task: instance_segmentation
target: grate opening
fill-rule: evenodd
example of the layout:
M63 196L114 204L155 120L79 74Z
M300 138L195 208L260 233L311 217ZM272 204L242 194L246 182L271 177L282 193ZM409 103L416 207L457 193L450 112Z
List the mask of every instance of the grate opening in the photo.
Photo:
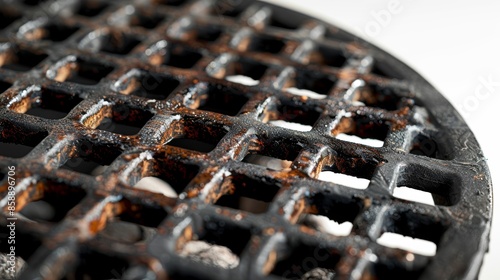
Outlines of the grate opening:
M35 116L47 119L60 119L66 117L67 114L83 100L77 96L60 91L47 88L43 88L39 91L35 91L25 98L20 101L9 106L10 109L17 112Z
M27 203L19 212L22 215L26 218L38 222L43 222L56 223L62 221L67 214L79 203L83 200L87 193L83 189L75 188L69 188L65 185L60 184L51 181L43 182L43 189L38 198Z
M0 80L0 94L4 92L12 86L12 84L8 82Z
M33 6L37 6L43 3L44 2L48 1L46 0L23 0L23 3L26 5Z
M93 52L103 52L111 54L120 55L125 55L131 52L141 41L140 39L133 35L119 31L101 31L103 32L94 31L85 37L80 43L80 47L89 50Z
M24 244L21 246L15 246L15 253L16 257L20 258L24 261L28 261L30 258L37 250L42 244L41 238L36 234L26 231L21 231L17 230L15 236L16 244ZM10 248L13 244L9 244L8 242L0 242L0 253L8 254L11 253ZM9 228L3 225L0 230L0 235L5 237L10 236Z
M353 117L343 117L332 131L332 133L335 137L345 141L353 142L375 147L381 147L390 129L390 126L382 120L378 120L363 116L357 116ZM355 137L348 137L350 136L357 136Z
M106 4L100 1L90 0L86 0L88 1L80 1L80 3L76 9L76 14L87 17L94 17L102 13L108 6L108 4Z
M320 192L314 194L306 199L306 206L304 212L298 217L297 224L308 227L320 232L330 234L337 236L348 236L353 228L353 221L358 216L362 209L362 205L360 201L348 198L333 195L327 192Z
M203 42L214 42L223 34L222 29L220 26L212 25L200 25L196 27L196 40Z
M153 29L157 27L162 21L168 18L160 15L160 14L142 9L134 9L132 13L125 7L110 17L108 21L111 25L122 27L140 27L148 29Z
M199 52L185 47L180 45L174 44L169 44L169 45L165 53L160 59L161 60L161 64L178 68L187 69L191 68L203 57ZM152 59L150 59L153 64L158 64Z
M0 68L15 71L21 72L25 72L30 70L35 67L48 56L44 53L37 51L20 48L16 48L10 47L5 51L0 54Z
M78 31L80 27L72 26L60 23L50 23L40 26L36 26L36 25L29 29L23 32L19 31L22 35L24 39L32 41L41 40L46 40L56 42L61 42L67 39L77 31ZM34 25L30 22L22 26L24 27L28 25Z
M278 260L270 274L281 277L283 279L332 279L336 276L335 268L340 259L340 254L334 249L325 248L320 246L303 244L299 244L289 249L288 247L286 255L278 256Z
M394 248L404 250L413 253L425 256L431 257L435 255L437 249L437 245L433 242L417 238L414 238L395 233L385 232L377 239L377 243L386 247Z
M230 116L236 116L249 99L246 96L242 95L241 92L233 88L228 87L220 85L214 85L210 84L202 90L200 95L198 98L200 99L200 103L199 107L193 109L213 112Z
M176 79L172 77L160 74L142 70L136 70L131 71L119 80L118 88L124 88L118 91L126 95L132 95L150 99L161 100L165 99L179 86L180 82Z
M393 191L393 196L397 198L421 203L431 205L435 205L433 197L431 193L424 191L414 189L403 186L397 186Z
M334 172L330 171L321 171L318 177L318 180L329 182L333 183L356 189L364 190L365 189L369 186L370 182L370 180L366 179L339 173Z
M152 229L156 229L167 216L167 213L163 207L154 205L135 204L127 200L124 200L120 203L123 203L125 207L125 211L115 218L118 220L142 226L148 228Z
M300 71L296 76L290 87L286 87L285 90L293 94L306 96L318 99L325 98L329 93L335 85L336 81L333 77L319 73L311 72Z
M187 186L199 172L199 167L191 164L187 164L168 158L157 156L153 162L153 166L143 172L144 177L142 178L137 178L138 181L149 177L153 177L162 181L168 184L168 192L164 195L174 198L181 194ZM150 186L151 189L156 192L162 191L165 187ZM133 184L137 184L137 182L132 182Z
M283 16L285 15L278 15L275 13L273 13L270 20L269 25L275 27L290 30L295 30L299 28L303 23L303 21L301 20L296 20L292 21L288 20Z
M171 185L167 182L159 178L151 176L150 176L140 179L133 187L137 189L146 190L151 192L163 194L163 195L168 197L175 198L179 195L178 194Z
M262 63L244 58L239 58L238 60L230 63L225 70L224 76L226 80L243 84L251 86L259 84L261 79L264 75L268 67Z
M292 161L284 160L278 158L266 156L258 154L249 154L241 161L244 162L262 166L268 169L278 171L286 170L290 170L292 163Z
M347 59L343 52L341 50L328 47L320 45L320 46L316 47L315 51L311 53L309 59L309 63L323 65L340 68L344 65Z
M58 67L52 71L47 71L47 77L56 81L61 82L69 82L76 83L84 85L94 85L98 83L110 73L113 69L113 67L96 62L82 59L79 58L74 61L67 62L63 65Z
M274 37L267 35L254 35L251 39L251 41L248 47L247 51L251 51L269 53L274 54L278 53L283 49L285 45L284 41Z
M362 102L368 106L388 110L390 111L399 109L401 107L402 97L403 96L409 95L409 92L392 88L384 87L377 85L373 84L369 84L361 88L357 93L358 96L355 99Z
M216 145L202 141L194 139L184 138L176 138L174 139L173 139L167 143L170 146L172 146L189 150L196 151L203 153L208 153L212 151L216 146Z
M234 174L227 178L225 183L230 186L229 192L223 195L216 201L215 205L226 207L252 213L257 214L264 213L268 210L270 203L274 198L278 192L280 188L279 186L252 179L244 175L238 174Z
M439 246L439 242L446 229L445 226L431 217L428 217L421 213L417 213L410 211L396 211L388 213L385 218L381 233L377 241L379 241L380 237L385 233L391 233L399 235L397 238L402 239L398 241L390 238L395 236L390 234L381 241L383 246L402 247L405 249L417 250L417 252L427 254L427 256L431 256L435 254L436 250ZM422 239L416 241L411 239ZM420 247L424 244L424 248ZM403 238L401 236L409 238Z
M88 279L122 279L123 274L125 273L130 266L128 261L118 256L99 252L93 249L83 248L79 256L77 256L78 262L77 266L63 278L63 280Z
M18 130L23 128L15 126L0 125L0 133L2 137L0 139L0 156L15 158L21 158L25 156L33 150L42 140L48 136L48 133L44 131L32 131L28 129Z
M17 11L14 10L7 7L0 7L0 30L5 28L7 27L14 22L22 17L22 14Z
M310 131L320 116L319 110L310 106L303 104L304 106L290 104L286 103L278 106L278 115L276 119L268 122L272 125L277 126L293 130L302 131Z
M461 195L461 191L458 185L459 183L451 176L446 174L438 173L439 172L419 165L409 165L401 168L399 177L397 183L397 187L406 187L415 190L430 193L435 204L436 205L450 206L456 204L460 199Z
M97 129L123 135L137 135L144 126L154 115L148 111L137 108L130 107L126 104L116 104L111 107L111 113L102 120L97 128Z
M203 230L196 232L195 238L186 242L185 244L181 244L179 252L181 256L204 264L208 266L213 266L226 269L231 269L239 266L240 256L249 242L251 235L250 231L235 224L225 221L221 221L213 219L204 220Z
M75 144L77 154L74 155L63 164L60 168L83 174L94 176L98 176L104 173L108 167L122 152L120 148L104 144L93 143L87 140L83 140Z

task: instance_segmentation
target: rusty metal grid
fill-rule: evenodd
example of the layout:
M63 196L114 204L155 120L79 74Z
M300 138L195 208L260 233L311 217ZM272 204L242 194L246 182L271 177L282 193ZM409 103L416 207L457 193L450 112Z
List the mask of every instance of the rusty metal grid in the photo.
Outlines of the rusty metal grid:
M4 1L0 6L0 138L0 179L3 209L1 233L5 236L8 166L16 166L16 213L35 200L44 200L56 206L56 214L52 221L17 219L17 254L28 262L19 279L299 279L316 266L333 271L336 279L475 279L487 247L491 216L491 181L478 144L462 118L440 94L412 70L379 49L331 25L285 9L258 2L161 0L125 1ZM240 259L237 268L222 268L181 256L182 249L190 240L202 240L229 248ZM379 245L375 240L386 231L431 241L437 244L436 256L429 257ZM323 215L339 222L353 222L352 233L344 237L324 234L300 222L304 214ZM359 190L316 179L323 169L371 180L367 189ZM143 177L156 176L170 183L179 194L177 199L132 187ZM404 186L433 193L435 206L394 198L393 190ZM291 167L276 171L244 160L254 154L292 161ZM384 141L383 147L376 148L335 139L340 132ZM248 212L238 208L237 199L243 196L269 203L263 211ZM271 120L283 120L313 126L311 131L304 132L271 125ZM141 233L128 226L112 235L104 233L118 220L140 225ZM232 75L250 76L258 85L247 86L224 79ZM323 96L316 98L291 94L289 88L309 89ZM82 165L109 165L103 173L94 177ZM1 252L8 253L7 245L2 238ZM11 151L19 145L24 145L21 153Z

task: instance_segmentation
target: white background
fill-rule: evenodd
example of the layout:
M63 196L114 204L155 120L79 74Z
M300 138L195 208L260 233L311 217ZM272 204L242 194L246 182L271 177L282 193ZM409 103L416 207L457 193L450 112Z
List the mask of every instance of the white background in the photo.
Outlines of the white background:
M498 150L500 135L497 131L499 127L500 99L500 1L491 0L463 1L442 0L438 1L422 0L376 0L366 1L324 0L268 0L266 1L288 7L327 21L371 42L403 61L418 72L442 93L460 112L477 138L486 156L493 180L494 193L500 192L499 186L500 154ZM486 256L478 280L500 279L500 205L497 199L494 215L493 226L491 234L490 251Z

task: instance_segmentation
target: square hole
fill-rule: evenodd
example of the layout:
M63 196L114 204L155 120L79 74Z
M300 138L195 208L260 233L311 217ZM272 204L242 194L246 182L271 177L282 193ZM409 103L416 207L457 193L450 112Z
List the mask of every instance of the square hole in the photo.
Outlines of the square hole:
M112 111L110 117L109 115L103 119L97 129L103 130L123 135L134 135L138 133L142 128L154 115L148 111L143 110L138 108L134 108L130 107L125 104L115 104L110 111Z
M151 240L157 232L157 228L161 223L167 217L167 213L163 207L151 205L133 204L127 200L123 200L119 202L124 206L125 211L119 215L108 220L104 229L102 229L97 235L116 242L127 244L134 244Z
M78 261L74 268L70 269L62 279L66 280L81 279L126 279L122 278L126 272L131 266L127 260L117 255L112 255L104 253L101 253L91 248L87 247L79 252Z
M284 254L280 253L272 271L271 274L281 277L282 279L333 279L336 275L335 268L340 259L341 255L337 250L314 245L314 246L303 244L302 243L294 246L287 245ZM305 262L305 260L315 260L312 262ZM317 278L320 274L324 277Z
M103 52L118 55L125 55L131 52L141 41L136 36L119 31L94 31L89 34L80 42L79 46L84 49L87 49L93 52Z
M265 73L268 68L268 66L259 62L252 60L244 58L239 58L239 59L228 64L226 67L224 74L225 79L234 82L250 86L256 85L260 83L260 79L264 76Z
M277 158L272 157L256 154L249 154L241 161L244 162L262 166L268 169L276 171L281 171L286 169L290 170L292 163L293 162L288 160L284 160Z
M279 28L291 30L295 30L299 28L303 23L303 20L300 20L295 17L290 17L289 14L285 13L281 14L272 13L272 15L269 24L271 26Z
M35 199L29 202L21 209L19 213L29 219L38 222L44 222L57 223L64 219L68 212L84 199L86 192L82 189L65 185L51 181L45 181L43 184L42 194Z
M92 0L88 0L86 1L80 1L79 5L76 8L76 14L87 17L94 17L98 15L105 9L109 6L108 5L100 1Z
M383 222L381 234L377 241L380 245L393 248L397 248L409 251L416 254L427 256L431 256L435 255L437 249L441 238L446 229L446 225L439 222L433 217L420 212L403 210L399 211L395 210L386 214Z
M384 120L375 120L368 117L359 116L355 117L342 117L336 126L332 131L332 133L336 138L341 140L365 145L373 147L382 147L385 139L389 131L390 126Z
M178 68L187 69L192 68L203 56L197 51L188 47L176 44L167 44L165 51L158 56L151 56L150 62L154 64L161 64ZM156 59L157 61L159 56L160 63L156 63Z
M25 244L21 246L16 246L15 254L17 259L25 260L29 260L32 255L39 249L42 243L41 239L42 237L40 234L34 231L26 230L17 230L15 239L17 244ZM0 252L6 255L10 253L11 244L8 244L8 242L0 242ZM4 226L0 228L0 236L9 236L10 232L10 227ZM13 277L9 279L14 279Z
M280 52L283 48L285 46L285 42L282 40L270 36L264 35L255 35L251 40L251 42L248 49L249 51L264 52L275 54Z
M98 176L104 173L112 162L122 153L121 148L108 145L109 144L94 144L87 140L83 140L75 144L77 153L67 160L60 168L83 174L94 176Z
M8 82L0 80L0 94L6 91L6 90L12 86L12 84Z
M402 101L404 96L408 96L410 95L409 91L400 89L385 87L375 84L369 84L362 87L355 92L355 96L354 101L358 101L362 102L366 105L372 107L383 109L391 111L396 110L403 106Z
M0 54L0 68L21 72L25 72L30 70L35 67L47 57L47 55L41 52L33 50L24 49L20 48L11 47L6 50Z
M3 29L7 27L15 21L21 18L22 14L19 12L15 10L5 6L1 7L0 8L0 30Z
M215 123L210 123L200 122L200 120L187 118L186 117L184 125L184 132L180 135L176 135L175 138L167 142L167 146L173 146L193 151L204 153L208 153L212 151L226 134L227 130L223 125Z
M60 42L65 40L77 31L80 27L65 25L61 23L50 23L40 26L36 26L36 25L31 28L27 30L23 30L22 35L24 39L32 41L39 40L46 40L56 42ZM31 22L27 24L32 24Z
M222 27L211 24L206 24L208 25L201 25L196 27L196 40L206 42L213 42L215 41L221 36L222 32Z
M17 112L40 117L47 119L59 119L63 118L75 107L83 100L77 96L60 91L45 88L40 89L42 90L32 92L24 99L19 102L10 105L9 109Z
M310 64L316 64L323 65L340 68L344 65L347 59L343 51L329 47L322 46L320 45L310 54L309 61Z
M220 85L213 85L211 84L206 87L201 89L199 96L199 107L192 109L195 109L213 112L230 116L236 116L247 102L248 98L239 91L235 89Z
M21 158L25 156L32 151L34 147L38 145L41 141L49 135L46 131L32 131L29 129L6 124L2 124L4 125L0 125L0 133L2 136L0 139L0 156L15 158Z
M393 196L402 199L421 203L431 205L435 205L434 200L431 193L406 187L402 186L400 187L396 187L393 192Z
M68 59L69 61L55 69L49 70L47 73L47 77L56 81L61 82L71 82L80 84L85 85L94 85L98 83L110 73L114 69L111 66L92 61L82 59L78 58L73 60Z
M181 245L179 252L180 256L202 263L208 266L226 269L233 269L239 265L240 257L249 242L251 235L250 231L228 222L224 221L210 220L205 220L203 230L196 232L196 238L188 241Z
M438 205L451 206L455 204L460 200L461 194L461 190L457 185L455 176L432 169L418 165L408 165L400 168L400 174L398 178L397 185L394 191L393 196L403 199L434 205ZM418 196L414 193L417 193L421 196Z
M321 99L325 98L335 85L336 81L333 77L316 72L302 72L302 71L298 73L290 87L285 88L286 91L292 94L302 96L306 96L315 99Z
M141 70L136 70L132 70L121 78L115 86L121 94L132 95L150 99L163 100L167 98L181 83L173 77Z
M367 188L370 183L370 180L366 179L339 173L337 173L330 171L322 171L319 175L318 180L329 182L345 186L356 189L360 189L362 190Z
M179 196L190 182L199 172L199 167L194 165L184 163L170 159L171 158L157 156L153 161L151 168L146 171L146 176L132 182L135 188L148 191L162 194L168 197L175 198Z
M306 132L311 130L316 122L320 116L320 112L319 108L310 108L310 106L299 106L285 103L278 106L278 110L277 119L271 120L270 119L269 124L293 130Z
M271 202L279 191L279 186L255 180L240 174L234 174L227 178L226 179L231 187L231 192L223 195L216 201L215 205L236 209L256 214L265 213L268 209Z
M318 192L306 198L306 206L304 212L298 217L297 224L311 228L323 233L331 234L337 236L345 236L349 235L353 227L353 222L360 212L363 206L361 201L351 198L349 198L333 195L329 193Z

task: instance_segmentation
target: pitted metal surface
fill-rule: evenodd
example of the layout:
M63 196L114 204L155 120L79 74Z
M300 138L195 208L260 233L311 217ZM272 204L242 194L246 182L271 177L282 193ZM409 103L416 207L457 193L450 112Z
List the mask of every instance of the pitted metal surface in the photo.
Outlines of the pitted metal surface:
M333 26L298 13L264 3L248 1L143 0L114 1L28 0L0 2L0 183L2 215L0 251L8 254L7 234L9 167L15 166L16 253L23 265L18 278L22 279L475 279L488 245L492 208L491 179L480 148L468 127L451 105L414 71L376 47ZM385 233L394 233L435 243L437 249L431 256L382 245L378 240ZM367 188L354 188L322 179L322 171L370 180ZM395 197L394 192L403 187L431 193L434 206ZM323 215L335 222L352 224L352 229L344 235L328 233L317 224ZM170 185L169 190L159 191L146 177L155 177ZM346 141L345 135L381 143L373 146Z

